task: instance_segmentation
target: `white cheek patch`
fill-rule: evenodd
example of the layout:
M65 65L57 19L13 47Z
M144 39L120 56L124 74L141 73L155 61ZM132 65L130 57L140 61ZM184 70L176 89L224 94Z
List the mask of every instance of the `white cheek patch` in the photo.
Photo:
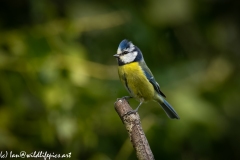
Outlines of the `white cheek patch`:
M133 52L131 52L120 57L120 58L124 63L128 63L133 62L137 55L137 51Z

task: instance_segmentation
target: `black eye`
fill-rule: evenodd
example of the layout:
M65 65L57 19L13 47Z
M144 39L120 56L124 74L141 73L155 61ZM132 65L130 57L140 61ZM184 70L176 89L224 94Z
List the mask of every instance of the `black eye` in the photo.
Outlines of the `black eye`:
M123 55L127 54L128 52L127 51L123 51L122 54Z

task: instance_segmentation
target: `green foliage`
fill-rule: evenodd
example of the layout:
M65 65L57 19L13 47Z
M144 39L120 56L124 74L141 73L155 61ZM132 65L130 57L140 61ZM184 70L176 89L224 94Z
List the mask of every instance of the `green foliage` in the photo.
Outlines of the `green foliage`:
M23 150L29 153L36 151L45 151L59 153L72 153L72 159L101 160L114 159L118 160L127 159L137 159L122 123L113 107L115 100L128 94L118 80L116 61L112 55L116 52L118 45L122 39L129 39L142 50L145 60L155 76L167 98L181 116L179 121L168 119L162 109L154 102L145 103L139 111L141 117L144 130L156 159L239 159L239 135L240 109L239 92L240 88L239 61L239 47L240 39L238 9L233 2L223 1L208 1L172 0L128 2L116 1L87 2L73 0L67 1L21 1L14 3L7 1L1 1L0 21L0 151L12 151L17 153ZM130 100L132 107L137 106L137 102Z

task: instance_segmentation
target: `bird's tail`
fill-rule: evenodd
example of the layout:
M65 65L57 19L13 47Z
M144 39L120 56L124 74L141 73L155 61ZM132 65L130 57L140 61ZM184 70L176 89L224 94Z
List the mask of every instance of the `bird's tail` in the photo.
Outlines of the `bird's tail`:
M180 119L180 118L172 106L160 95L156 96L158 97L156 100L162 107L165 112L168 116L169 118L174 119Z

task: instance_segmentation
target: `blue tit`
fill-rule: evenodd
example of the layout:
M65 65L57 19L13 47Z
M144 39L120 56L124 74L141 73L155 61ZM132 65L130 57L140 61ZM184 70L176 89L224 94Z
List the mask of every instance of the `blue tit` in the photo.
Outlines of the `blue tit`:
M118 71L119 77L121 81L127 90L129 92L130 96L125 96L128 98L133 98L137 99L140 103L136 109L132 112L137 112L142 103L148 101L153 100L159 103L170 119L180 119L178 115L171 105L165 100L166 97L160 89L160 88L159 84L155 81L154 77L144 60L142 53L138 47L136 46L131 42L127 40L123 40L119 45L117 52L118 53L113 56L117 58L118 66Z

